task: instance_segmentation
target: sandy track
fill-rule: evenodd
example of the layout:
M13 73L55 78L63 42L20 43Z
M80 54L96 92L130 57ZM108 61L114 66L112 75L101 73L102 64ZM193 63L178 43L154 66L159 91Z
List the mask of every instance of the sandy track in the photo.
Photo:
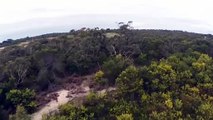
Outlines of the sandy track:
M84 92L80 93L76 93L71 95L71 96L69 95L69 91L70 93L71 91L63 89L62 89L58 91L53 93L57 93L59 96L57 98L57 102L56 100L52 100L44 106L38 111L31 115L32 120L42 120L42 115L50 113L58 110L59 106L60 106L67 103L73 99L75 98L82 97L88 95L90 90L89 87L84 87ZM68 95L70 96L69 98Z

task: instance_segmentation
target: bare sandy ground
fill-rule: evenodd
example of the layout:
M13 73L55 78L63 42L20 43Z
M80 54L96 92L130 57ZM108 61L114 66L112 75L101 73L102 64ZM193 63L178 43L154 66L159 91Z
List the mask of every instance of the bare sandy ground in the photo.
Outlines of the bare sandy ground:
M18 46L26 48L29 44L31 42L27 41L26 42L22 42L17 45Z
M62 89L56 92L53 93L57 93L59 95L56 102L56 100L53 100L49 102L49 103L44 106L38 111L35 113L31 115L32 120L42 120L42 116L45 114L47 114L58 110L59 106L60 106L67 103L72 100L76 98L84 97L88 95L90 91L90 88L88 86L84 86L83 89L84 89L83 91L85 92L77 93L73 93L70 97L70 92L73 92L69 90ZM117 89L113 87L109 87L111 88L101 90L96 92L99 94L103 94L107 92L108 91L112 91Z
M53 99L49 102L41 107L38 111L31 115L31 119L34 120L42 120L42 116L45 114L51 113L57 111L58 111L59 106L60 106L69 102L69 101L82 98L83 96L83 98L89 94L89 93L94 89L89 87L91 82L92 78L93 75L90 75L86 76L82 77L84 78L77 79L75 80L72 76L71 83L73 83L73 81L76 85L76 87L72 88L71 86L67 85L69 87L65 87L65 86L61 89L57 91L50 93L43 97L47 97L52 95L50 94L57 94L57 99ZM117 88L111 87L109 87L109 88L96 91L98 94L102 94L107 92L108 91L112 91L116 89ZM76 81L80 81L81 79L85 79L80 84L76 83ZM82 103L78 100L77 100L77 104L78 104Z
M67 90L59 90L61 91L57 91L58 95L59 95L58 97L58 101L54 100L51 101L43 107L43 108L32 115L32 120L42 120L42 115L45 114L49 113L58 109L59 106L66 103L71 99L66 97L69 91Z
M71 95L73 96L68 97L70 91L68 90L62 89L56 92L53 93L57 93L59 96L57 98L57 102L56 100L52 100L44 106L38 111L31 116L32 120L42 120L42 115L50 113L58 110L59 106L60 106L67 103L73 99L74 98L80 97L88 95L89 91L90 91L89 87L84 87L84 92L82 93L78 93Z
M6 48L4 47L0 47L0 52Z

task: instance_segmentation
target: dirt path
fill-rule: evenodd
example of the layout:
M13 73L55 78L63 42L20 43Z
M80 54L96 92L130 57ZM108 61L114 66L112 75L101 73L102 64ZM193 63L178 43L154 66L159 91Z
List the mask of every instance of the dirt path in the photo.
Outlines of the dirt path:
M53 95L57 98L51 100L51 101L41 107L40 110L31 115L31 119L34 120L42 120L42 116L45 114L46 114L57 111L59 107L60 106L67 103L72 100L74 99L78 99L87 96L90 92L92 88L89 87L91 82L92 78L93 75L90 75L82 77L79 79L77 76L76 78L72 77L71 78L69 81L70 85L68 84L61 89L57 91L50 93L43 97L47 97ZM112 87L105 89L103 89L95 92L101 93L99 94L109 91L115 90L115 88L110 88ZM75 87L71 86L74 85ZM77 102L80 103L80 101ZM80 80L80 84L79 82Z
M63 89L53 93L56 93L60 96L57 97L57 101L55 100L50 101L50 102L43 107L38 111L35 113L31 115L32 120L42 120L42 115L50 113L58 110L59 106L67 103L72 100L72 99L77 98L83 97L89 94L90 90L91 89L87 86L85 86L83 91L85 92L77 93L72 93L70 96L70 92L71 92L73 91ZM97 92L101 94L106 92L108 91L112 91L117 89L115 88L111 87L107 89L105 89L98 91Z
M75 77L71 76L70 78L65 78L67 79L69 84L67 84L61 89L54 92L48 94L44 96L41 96L40 100L46 100L42 98L47 98L49 97L54 99L49 100L51 101L43 105L42 106L38 111L31 115L31 119L34 120L42 120L42 115L50 113L58 110L59 106L67 103L73 99L76 98L80 97L85 96L89 93L90 89L87 83L91 78L91 76L84 76L86 77L85 81L82 81L84 77Z
M74 93L70 95L70 91L71 92L73 91L63 89L53 93L57 93L58 95L57 100L52 100L47 104L40 109L40 110L35 113L31 115L32 120L42 120L42 115L47 114L51 112L57 111L60 105L66 104L67 103L73 99L74 98L82 97L88 95L89 91L90 91L89 87L84 87L84 89L82 93Z
M71 99L66 97L69 91L67 90L61 90L56 92L59 96L58 97L58 101L54 100L51 101L43 107L43 108L32 115L32 120L40 120L42 119L42 115L45 114L49 113L58 109L59 106L66 103Z
M62 89L59 90L55 92L50 93L43 97L47 97L52 95L54 94L58 95L56 97L56 99L53 99L42 107L40 110L31 115L31 119L34 120L42 120L42 116L45 114L47 114L58 110L59 106L60 106L67 103L73 99L76 98L83 97L89 94L90 90L88 82L91 78L91 76L85 76L85 80L80 83L76 82L78 81L82 81L79 79L71 79L72 83L72 85L74 85L77 87L72 87L68 85Z

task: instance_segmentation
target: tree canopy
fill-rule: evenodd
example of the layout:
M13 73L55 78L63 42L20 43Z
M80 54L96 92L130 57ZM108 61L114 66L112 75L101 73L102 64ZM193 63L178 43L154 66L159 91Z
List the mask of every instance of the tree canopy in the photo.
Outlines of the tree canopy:
M7 115L12 114L17 117L24 115L23 119L28 118L25 114L33 113L37 106L36 99L37 95L49 89L55 85L60 85L64 83L64 79L76 75L81 76L91 74L95 74L94 79L95 85L103 87L116 87L115 91L108 92L104 95L100 97L95 92L89 96L87 100L83 102L81 106L76 106L71 103L61 106L58 113L44 116L43 120L54 120L95 119L129 120L138 119L171 120L175 119L198 120L213 120L213 35L191 33L179 31L155 30L138 30L131 28L131 20L126 24L120 23L120 29L89 29L73 30L68 33L63 33L49 34L16 40L10 40L0 43L0 119L4 119L2 114Z

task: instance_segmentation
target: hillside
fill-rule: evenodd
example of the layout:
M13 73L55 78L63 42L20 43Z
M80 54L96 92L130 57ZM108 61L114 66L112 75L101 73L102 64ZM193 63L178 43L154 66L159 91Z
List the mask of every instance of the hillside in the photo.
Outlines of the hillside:
M42 120L79 120L83 119L106 120L134 120L148 119L159 120L164 120L183 119L192 120L196 119L203 120L213 120L213 35L191 33L179 31L157 30L144 30L128 29L128 26L123 25L118 29L90 29L72 30L67 33L59 33L49 34L33 37L28 37L23 39L3 41L0 46L0 119L9 119L9 113L12 119L18 120L18 113L29 119L28 115L32 114L37 111L48 102L43 96L51 92L63 89L69 89L81 85L85 80L92 91L83 97L81 102L72 101L60 107L58 112L44 116ZM97 91L110 87L116 88L116 90L105 92L101 94ZM90 76L89 80L84 79L85 76Z

